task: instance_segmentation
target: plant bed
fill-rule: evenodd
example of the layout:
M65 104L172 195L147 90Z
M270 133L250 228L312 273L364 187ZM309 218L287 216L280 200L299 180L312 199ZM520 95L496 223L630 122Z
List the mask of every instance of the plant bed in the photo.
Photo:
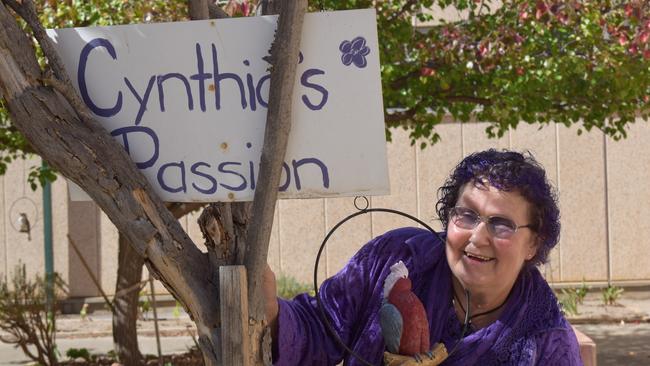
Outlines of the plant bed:
M197 348L194 347L187 351L189 352L166 355L162 355L162 365L169 366L195 366L204 365L202 354ZM122 366L112 355L102 354L96 354L91 356L89 360L82 358L71 359L59 362L59 365L73 366ZM142 365L159 365L159 360L157 356L151 355L146 355Z

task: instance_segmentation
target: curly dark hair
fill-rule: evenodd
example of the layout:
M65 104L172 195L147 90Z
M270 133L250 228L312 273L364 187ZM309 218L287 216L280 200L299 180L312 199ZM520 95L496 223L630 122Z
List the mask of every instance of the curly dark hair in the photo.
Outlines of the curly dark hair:
M448 224L450 211L456 206L461 189L466 183L486 180L492 186L503 191L515 191L521 194L532 206L530 221L532 225L531 229L537 233L539 239L537 253L527 264L534 266L546 262L549 252L558 243L560 232L560 217L555 190L549 183L544 169L535 159L530 152L521 153L512 151L490 149L485 151L474 153L464 158L454 169L442 187L438 189L438 201L436 205L437 214L446 230Z

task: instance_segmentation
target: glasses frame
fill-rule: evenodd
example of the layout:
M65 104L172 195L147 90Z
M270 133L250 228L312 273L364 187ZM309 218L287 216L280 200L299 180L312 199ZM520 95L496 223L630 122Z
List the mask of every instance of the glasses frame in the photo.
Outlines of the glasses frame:
M459 206L455 206L450 210L449 217L449 221L454 223L454 225L462 229L467 230L474 230L479 224L481 222L485 223L485 225L489 233L493 236L500 239L508 239L515 235L520 228L528 228L532 230L533 226L532 224L521 225L517 225L514 221L508 218L501 216L496 215L488 216L482 216L472 209L465 207ZM489 222L495 218L511 222L514 226L514 231L509 236L505 237L501 237L496 233L494 229L494 225ZM462 210L466 212L471 212L479 219L474 226L470 228L465 228L457 224L453 217L458 215L458 210Z

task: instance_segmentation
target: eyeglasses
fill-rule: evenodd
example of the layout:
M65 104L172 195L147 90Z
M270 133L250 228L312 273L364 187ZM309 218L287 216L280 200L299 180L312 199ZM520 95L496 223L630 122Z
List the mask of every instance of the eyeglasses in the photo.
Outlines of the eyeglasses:
M455 206L450 213L450 220L457 226L463 229L471 230L478 226L479 222L484 222L486 225L489 233L495 237L501 239L507 239L516 233L519 228L532 228L532 225L528 224L519 226L511 220L503 217L493 216L484 217L469 208Z

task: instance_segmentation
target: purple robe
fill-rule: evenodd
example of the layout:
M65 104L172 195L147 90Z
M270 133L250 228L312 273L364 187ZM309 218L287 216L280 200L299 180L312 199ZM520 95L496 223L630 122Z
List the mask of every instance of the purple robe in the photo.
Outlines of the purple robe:
M333 327L346 345L374 365L381 365L385 346L379 323L379 309L381 305L384 279L390 272L390 266L401 260L407 265L415 294L422 300L429 318L431 345L442 341L450 352L460 337L462 325L458 319L452 305L451 272L445 256L445 244L428 231L415 228L402 228L387 233L372 240L362 248L339 273L324 282L319 291L324 307ZM578 343L572 328L560 312L556 297L537 269L525 267L520 274L498 320L489 326L467 334L456 352L442 365L581 365ZM343 359L346 365L363 365L358 360L344 351L329 334L320 319L316 300L304 294L296 297L291 301L279 300L278 339L274 343L274 364L280 366L301 365L336 365Z

